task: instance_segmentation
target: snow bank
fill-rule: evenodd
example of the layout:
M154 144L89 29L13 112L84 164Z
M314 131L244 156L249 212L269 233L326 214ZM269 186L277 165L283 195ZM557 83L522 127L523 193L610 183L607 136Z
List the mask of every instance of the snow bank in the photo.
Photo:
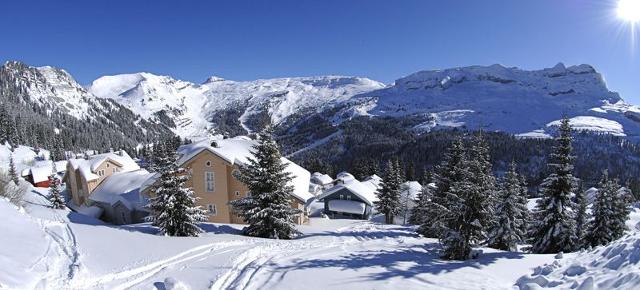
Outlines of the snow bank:
M634 232L607 246L600 247L588 252L582 252L567 258L557 260L550 264L536 268L533 274L521 277L517 283L521 290L528 289L535 289L535 287L562 289L597 289L617 289L640 289L640 233Z
M21 209L10 203L6 200L0 198L0 230L2 234L0 245L0 289L34 289L39 282L39 279L48 271L47 266L41 263L42 257L47 254L50 243L44 230L39 224Z
M615 121L606 119L604 118L588 116L578 116L570 119L570 123L573 129L580 131L589 131L601 133L606 133L611 134L615 136L626 136L623 126L619 123ZM560 126L561 120L557 120L547 124L547 127L555 127Z

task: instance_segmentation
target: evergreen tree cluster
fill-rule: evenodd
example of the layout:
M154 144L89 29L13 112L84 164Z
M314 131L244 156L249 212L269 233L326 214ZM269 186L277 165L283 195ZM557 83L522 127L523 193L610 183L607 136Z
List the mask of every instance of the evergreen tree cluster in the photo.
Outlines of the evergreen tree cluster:
M37 148L62 148L76 152L89 149L105 152L112 148L125 149L131 154L133 147L140 143L147 144L174 135L167 126L147 121L127 108L110 99L97 98L93 99L95 107L89 109L87 113L91 118L78 119L59 107L32 101L29 95L29 86L47 82L37 69L29 67L19 62L12 62L0 67L0 143L8 142L13 145L21 144ZM56 151L54 157L59 160L65 159ZM23 77L30 74L34 79Z
M408 180L412 180L410 171L420 183L424 184L424 172L434 171L454 139L463 138L474 133L463 129L435 130L427 133L417 134L409 129L415 124L410 119L388 118L358 118L344 122L336 127L327 124L327 130L334 130L318 137L340 132L331 140L307 150L299 151L300 147L308 145L304 140L315 140L315 131L300 127L299 132L309 132L309 138L295 137L288 131L281 133L278 138L285 154L297 153L288 157L313 172L318 171L332 175L345 170L359 177L363 163L373 163L377 175L382 176L384 167L389 160L398 158ZM629 187L640 199L640 145L621 137L587 132L573 132L573 149L576 156L574 174L581 177L582 185L588 188L598 184L602 170L607 169L611 175L619 178L622 183L629 183ZM555 143L554 139L536 139L518 138L510 134L501 132L484 132L483 137L489 145L492 166L495 175L501 175L508 170L512 161L517 162L519 174L525 179L531 194L539 193L539 186L552 170L547 165L547 158L553 151ZM310 128L317 128L320 121L312 118L313 122ZM323 163L321 169L316 170L312 163ZM415 154L418 152L426 152L429 154Z
M550 174L545 178L535 210L531 214L527 207L527 189L525 180L518 172L516 163L512 162L504 176L498 181L493 177L488 144L484 141L482 132L470 138L469 147L461 137L453 141L433 176L435 187L425 186L417 198L410 222L420 225L418 232L427 237L439 238L442 245L442 258L460 260L472 257L472 247L483 244L502 250L516 251L518 245L530 241L532 253L545 253L571 252L584 247L603 245L621 237L626 229L625 223L628 218L633 197L630 188L619 186L617 180L609 178L606 170L603 175L592 207L593 217L587 215L587 198L584 192L578 191L579 179L573 176L574 169L573 140L570 122L566 117L561 123L553 152L549 157Z

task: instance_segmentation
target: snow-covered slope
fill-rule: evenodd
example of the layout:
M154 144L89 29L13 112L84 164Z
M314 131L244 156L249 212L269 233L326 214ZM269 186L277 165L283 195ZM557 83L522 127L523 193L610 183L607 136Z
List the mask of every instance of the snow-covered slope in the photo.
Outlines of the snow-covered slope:
M556 121L564 114L570 117L579 117L572 120L580 129L623 135L637 136L640 132L640 118L635 118L638 111L637 107L626 104L617 93L609 91L602 75L589 65L582 65L566 67L561 63L552 68L529 71L516 68L508 68L500 65L468 67L418 72L397 80L393 86L357 96L351 101L352 105L343 112L347 118L351 114L367 114L377 116L422 116L426 121L417 129L428 130L438 127L447 127L464 126L471 128L485 127L490 130L497 130L515 133L527 133L536 130L551 130Z
M605 289L640 289L640 237L638 219L640 213L637 208L632 214L631 219L628 223L631 229L630 233L622 238L607 245L598 247L592 250L569 254L549 264L536 268L532 274L521 277L517 283L521 290L529 290L546 288L559 289L577 289L582 290Z
M1 71L6 81L13 81L13 85L18 88L25 98L24 101L30 101L50 110L57 109L78 119L89 118L93 118L92 110L99 111L106 111L103 105L96 101L94 96L87 92L85 88L78 84L71 75L64 70L48 66L40 67L31 67L19 62L11 61L6 63L1 67Z
M87 90L99 97L115 99L146 118L160 118L164 115L175 123L175 132L183 136L200 136L221 128L222 123L232 120L245 132L257 128L256 120L269 114L273 123L280 124L294 117L303 117L315 112L322 112L333 116L329 119L335 125L355 116L374 116L411 117L423 121L414 128L420 132L449 127L485 128L530 136L544 136L553 131L557 120L567 114L578 129L637 138L640 134L640 108L626 103L618 94L609 90L602 75L589 65L582 65L566 67L561 63L551 68L530 71L498 65L477 66L418 72L399 79L391 87L365 78L335 76L270 79L239 82L212 77L201 85L146 73L106 76L95 80Z
M261 80L240 82L225 80L218 77L210 77L203 84L198 84L177 80L167 76L159 76L148 73L138 73L102 77L92 82L88 90L98 97L114 99L146 118L158 117L161 112L172 120L175 125L174 132L185 137L201 136L210 133L215 126L214 115L232 111L233 116L246 131L252 131L249 119L268 111L272 121L277 124L298 113L303 113L309 110L321 110L332 103L344 101L355 95L384 87L381 83L365 78L333 76L298 78L265 79Z

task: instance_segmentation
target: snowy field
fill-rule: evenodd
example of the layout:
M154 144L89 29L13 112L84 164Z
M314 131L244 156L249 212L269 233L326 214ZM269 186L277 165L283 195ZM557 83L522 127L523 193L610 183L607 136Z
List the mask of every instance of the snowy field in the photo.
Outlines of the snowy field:
M202 224L206 233L196 238L165 237L156 235L156 229L146 224L119 226L106 225L97 220L65 210L53 210L47 207L46 190L35 188L28 195L23 209L0 199L1 238L0 265L7 265L0 268L0 289L169 289L177 284L177 289L520 289L538 289L542 288L573 289L589 280L602 287L577 289L632 289L640 286L639 266L640 254L640 237L638 233L639 212L635 210L629 223L631 233L610 246L574 254L565 254L561 259L551 255L535 255L486 249L479 259L464 262L439 260L437 254L439 245L436 240L421 238L410 228L396 225L383 225L369 221L312 218L309 225L298 226L305 235L298 239L286 241L244 237L240 235L240 225Z

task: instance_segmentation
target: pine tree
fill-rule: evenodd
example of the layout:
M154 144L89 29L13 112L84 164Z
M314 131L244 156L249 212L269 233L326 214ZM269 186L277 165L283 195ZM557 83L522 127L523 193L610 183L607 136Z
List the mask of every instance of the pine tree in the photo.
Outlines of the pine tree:
M542 197L539 201L533 214L534 218L529 235L533 239L532 248L533 253L547 253L570 252L576 249L577 243L575 214L572 209L575 208L571 199L576 187L577 179L572 176L573 165L571 129L569 119L563 118L559 131L559 135L556 139L556 145L550 157L549 167L554 171L542 183Z
M385 215L385 223L389 224L393 224L395 216L401 211L401 198L400 193L402 180L399 171L398 161L389 160L387 166L383 180L377 193L378 199L375 203L376 211Z
M177 166L176 161L177 157L175 153L163 156L158 156L156 168L160 174L160 184L155 190L155 197L151 198L149 206L151 210L151 215L147 218L154 225L159 227L161 234L172 236L196 236L203 231L198 227L197 222L207 221L206 213L201 207L196 205L196 199L192 189L185 186L185 182L190 178L186 170Z
M436 238L440 238L444 232L445 228L445 223L447 219L452 212L452 206L448 197L448 193L451 187L451 184L462 180L463 174L466 170L464 146L461 138L454 140L448 149L441 164L437 166L435 174L433 176L436 187L430 200L425 209L425 221L417 231L425 237Z
M13 154L11 154L9 162L9 176L12 181L17 185L19 184L18 174L17 173L14 161Z
M630 206L633 196L628 187L624 187L617 189L613 199L613 211L611 229L613 240L618 239L622 237L627 229L626 222L629 218L630 210L631 210ZM617 185L617 180L615 181L616 185Z
M526 194L526 187L523 185L516 168L516 164L512 162L509 170L502 181L501 184L495 211L495 222L489 232L489 237L487 244L491 247L507 251L516 251L518 243L524 242L526 238L526 228L528 221L528 214Z
M469 151L469 161L468 165L471 180L468 181L472 184L471 190L465 192L464 198L467 204L466 206L465 219L468 223L462 226L468 228L464 235L468 238L471 245L476 245L487 238L487 232L494 219L494 207L497 197L495 182L495 178L492 173L492 166L490 160L489 147L481 132L473 138L473 144Z
M576 214L576 235L578 242L578 248L583 248L587 244L585 240L585 236L587 231L587 222L588 217L586 212L588 203L585 192L582 190L578 190L575 195L575 204L576 208L573 210Z
M250 196L230 202L231 206L248 225L242 230L246 235L266 238L283 239L290 239L299 235L294 222L294 218L302 213L301 211L290 206L290 196L294 188L289 184L293 177L286 169L287 165L282 161L280 152L277 144L273 138L273 127L269 125L258 134L258 142L253 148L253 157L249 158L247 164L240 166L239 170L235 177L246 185L251 193Z
M473 143L467 155L463 155L464 158L461 163L460 178L451 184L449 189L446 193L447 205L450 211L445 220L445 230L440 240L443 247L441 257L445 259L456 260L463 260L471 258L471 247L477 245L486 238L487 231L493 220L493 205L495 198L495 180L491 172L491 164L489 160L489 149L481 134L473 138Z
M54 163L52 172L49 178L49 199L53 209L62 209L66 208L64 198L61 193L60 186L60 181L56 173L55 163Z
M589 225L589 228L587 238L588 243L592 246L606 245L607 244L615 239L612 227L614 227L615 211L615 205L616 193L619 187L614 180L610 179L606 170L603 173L593 205L592 204L593 219Z

